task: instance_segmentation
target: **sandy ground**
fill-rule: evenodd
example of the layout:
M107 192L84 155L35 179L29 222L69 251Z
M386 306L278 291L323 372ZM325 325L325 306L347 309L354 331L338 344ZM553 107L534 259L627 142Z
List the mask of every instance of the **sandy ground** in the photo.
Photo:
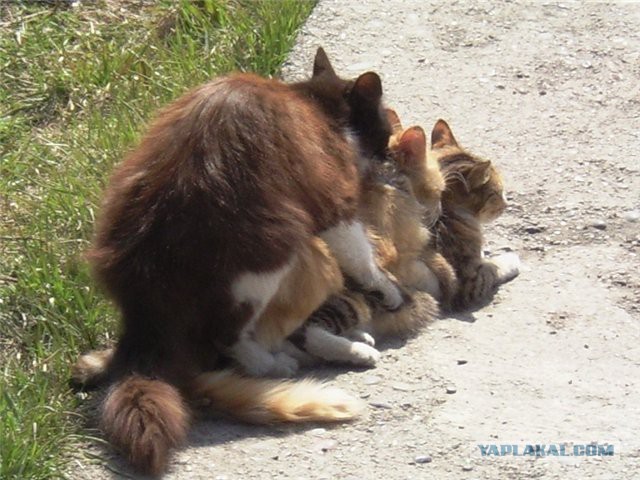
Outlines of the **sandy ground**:
M370 69L381 72L388 105L395 107L406 125L419 124L429 129L440 116L448 121L461 144L501 166L506 178L510 208L488 232L488 251L513 248L524 260L521 276L501 290L491 305L471 314L437 321L419 337L404 345L388 343L378 368L369 371L323 370L319 374L370 403L365 415L353 424L328 428L306 427L256 428L222 420L203 421L194 428L189 448L177 454L167 479L226 479L311 478L315 479L496 478L632 478L640 476L640 374L640 257L640 4L498 2L471 7L471 2L321 0L302 32L285 70L289 79L308 74L316 46L323 45L341 74L352 76ZM615 456L600 458L570 457L566 458L480 457L478 443L582 444L592 442L614 444ZM79 466L72 476L95 479L121 476L111 470ZM123 469L117 460L110 468Z

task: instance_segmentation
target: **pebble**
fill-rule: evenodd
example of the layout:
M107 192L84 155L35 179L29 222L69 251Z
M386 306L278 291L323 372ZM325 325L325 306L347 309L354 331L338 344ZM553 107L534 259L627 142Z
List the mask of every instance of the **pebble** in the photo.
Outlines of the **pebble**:
M381 379L381 377L373 375L370 375L363 378L363 384L366 385L372 385L380 383Z
M524 231L529 234L535 234L543 232L546 228L546 227L538 225L532 225L534 226L529 226L524 228Z
M607 227L607 225L605 221L601 219L596 219L598 220L594 220L591 224L592 227L597 229L600 230L605 230Z
M426 455L423 455L415 457L414 462L417 464L421 464L430 463L433 461L432 460L431 456Z
M464 365L468 363L468 361L464 359L458 359L457 362L458 365Z
M337 441L333 440L327 440L325 441L320 442L316 445L316 449L321 451L323 452L327 452L334 449L338 445Z
M450 384L446 386L446 393L449 394L454 394L458 391L457 390L455 386Z
M462 465L462 470L466 472L468 472L473 470L473 466L471 465L464 465L463 467Z
M640 211L636 210L626 212L625 213L623 217L626 221L634 223L640 221Z
M414 390L414 386L404 383L395 383L391 386L393 390L406 392Z
M309 431L309 434L316 436L320 436L326 433L326 429L322 428L316 428Z
M373 401L368 404L375 408L386 409L390 409L393 407L388 403L380 401Z

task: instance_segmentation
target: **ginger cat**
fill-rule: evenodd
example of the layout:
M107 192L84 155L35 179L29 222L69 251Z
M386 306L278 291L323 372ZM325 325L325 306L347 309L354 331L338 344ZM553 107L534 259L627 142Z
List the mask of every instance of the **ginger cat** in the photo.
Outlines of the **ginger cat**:
M290 85L248 74L228 75L189 91L160 112L141 141L116 170L108 185L89 258L96 276L122 313L122 333L102 378L112 384L101 407L101 426L110 442L125 454L134 468L142 473L159 474L165 469L171 449L185 440L189 418L188 399L205 395L212 406L243 418L264 421L338 420L354 416L354 399L315 383L293 384L239 377L235 370L198 375L215 369L221 356L233 358L245 371L255 375L280 375L296 365L284 352L272 352L257 340L259 319L287 276L311 254L318 237L323 240L337 266L385 310L398 310L409 300L393 279L378 264L357 213L360 190L360 171L385 152L391 130L381 105L382 86L378 75L369 71L353 81L338 78L323 50L318 48L311 79ZM90 378L92 357L82 358L76 371L78 378ZM283 336L293 332L309 315L285 324L276 322ZM316 295L318 304L324 300L323 294Z

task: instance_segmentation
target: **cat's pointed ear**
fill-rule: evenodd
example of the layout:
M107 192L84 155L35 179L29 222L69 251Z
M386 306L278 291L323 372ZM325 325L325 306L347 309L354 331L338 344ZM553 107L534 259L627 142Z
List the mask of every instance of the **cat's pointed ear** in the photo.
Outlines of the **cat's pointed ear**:
M392 128L392 133L395 134L401 131L402 127L400 119L395 110L386 107L385 111L388 121Z
M353 87L352 92L360 97L365 99L370 102L375 103L379 102L382 96L382 85L380 77L374 72L366 72L358 77Z
M459 146L448 124L443 119L439 119L433 128L431 136L431 144L433 149L441 148L447 146Z
M486 184L490 180L491 174L491 161L482 161L473 166L468 176L468 183L471 189L477 188L481 186Z
M426 154L426 133L420 126L413 126L404 131L400 136L396 148L405 154L405 160L416 162L424 162Z
M322 47L318 47L315 57L314 61L313 70L313 77L317 76L324 73L328 73L334 76L336 75L334 70L326 53Z

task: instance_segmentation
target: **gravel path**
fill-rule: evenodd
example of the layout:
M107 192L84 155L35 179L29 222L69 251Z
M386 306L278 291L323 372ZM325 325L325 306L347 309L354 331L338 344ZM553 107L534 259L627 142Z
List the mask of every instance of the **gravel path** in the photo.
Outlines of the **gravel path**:
M510 478L633 478L640 474L640 374L640 257L640 4L494 2L471 8L470 2L321 0L305 27L285 69L288 79L308 75L316 46L324 45L339 73L352 76L372 68L382 74L388 104L396 109L407 126L417 122L429 130L438 117L448 120L458 140L472 151L495 161L505 174L511 207L488 234L490 251L508 246L519 252L524 262L522 276L504 287L491 305L470 315L436 321L424 334L404 345L388 344L378 369L362 372L324 369L319 374L371 403L365 415L354 424L332 428L256 428L216 419L196 425L189 448L178 454L167 479L232 479L309 478L317 479ZM482 458L477 443L564 443L614 443L613 458ZM78 467L78 478L109 478L113 473Z

